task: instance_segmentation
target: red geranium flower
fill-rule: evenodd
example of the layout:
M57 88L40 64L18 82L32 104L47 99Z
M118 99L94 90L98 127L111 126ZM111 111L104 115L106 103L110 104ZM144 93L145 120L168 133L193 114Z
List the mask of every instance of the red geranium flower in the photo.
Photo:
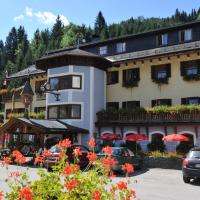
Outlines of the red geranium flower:
M12 153L12 157L16 157L14 158L18 157L23 156L21 152L17 150L14 150Z
M33 200L31 189L29 187L25 187L21 189L20 192L20 198L26 200Z
M59 142L58 146L61 148L70 148L71 146L71 141L67 138Z
M4 157L2 162L1 163L3 167L7 164L13 163L12 162L12 161L10 157Z
M34 163L35 164L42 164L44 161L42 156L36 156Z
M63 174L67 175L75 173L79 170L80 170L80 166L75 164L71 164L71 165L66 166L63 172Z
M101 195L100 191L96 190L94 191L93 191L92 195L92 199L96 200L100 200L101 199Z
M49 157L51 154L52 153L48 150L44 150L43 155L45 157Z
M105 158L101 158L100 160L103 165L106 169L110 169L108 168L113 167L116 165L117 161L116 159L109 157L103 157Z
M73 180L67 180L65 183L65 187L69 190L73 190L74 188L79 186L79 182L75 179L71 179Z
M94 137L93 136L88 143L89 146L93 148L95 148L95 144L96 146L95 141Z
M10 173L10 177L17 178L21 175L20 174L19 171L11 171Z
M132 164L126 163L123 165L122 166L122 170L127 171L125 172L130 173L134 172L134 168Z
M102 151L109 156L111 156L113 152L112 148L108 146L107 146L103 148Z
M26 161L26 157L22 155L18 155L15 160L16 163L21 165L25 163Z
M96 154L92 152L88 152L87 154L87 158L92 162L93 162L97 160L97 155Z
M80 147L78 147L74 149L73 152L74 156L77 157L81 156L82 154L82 150L81 152Z
M3 191L0 191L0 200L4 199L3 198Z
M119 190L126 190L127 188L127 183L123 181L119 181L117 184Z

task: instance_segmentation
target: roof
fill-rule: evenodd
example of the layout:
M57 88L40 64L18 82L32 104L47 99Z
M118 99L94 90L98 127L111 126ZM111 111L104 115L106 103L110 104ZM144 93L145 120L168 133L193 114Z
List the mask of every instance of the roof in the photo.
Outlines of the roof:
M37 119L19 118L11 118L9 121L2 126L0 128L0 132L16 132L19 127L30 127L32 131L31 133L33 133L34 130L36 134L44 133L45 134L49 134L54 133L52 134L59 133L80 133L84 134L89 133L89 131L85 129L78 127L72 126L64 122L57 120L47 120Z
M161 28L159 28L152 30L142 32L133 34L129 34L121 36L115 37L110 38L102 41L94 41L83 44L80 44L80 48L90 46L99 45L97 44L102 44L102 45L108 42L115 41L137 37L143 36L145 35L165 32L171 30L181 29L189 27L193 25L200 25L200 20L196 20L194 21L182 24L180 24L173 26ZM64 48L50 51L46 54L52 54L65 51L67 50L71 50L75 48L76 48L76 46L72 46L70 47Z
M37 69L35 65L32 65L27 68L20 71L16 73L14 73L7 77L6 79L10 80L10 79L25 78L25 77L37 75L43 74L47 73L43 70L39 69Z
M111 66L111 62L106 59L105 58L95 54L85 51L78 49L71 49L73 50L68 50L60 52L57 52L49 54L44 55L44 56L36 61L36 65L38 69L46 70L48 68L53 68L61 66L72 65L87 66L91 66L104 70Z

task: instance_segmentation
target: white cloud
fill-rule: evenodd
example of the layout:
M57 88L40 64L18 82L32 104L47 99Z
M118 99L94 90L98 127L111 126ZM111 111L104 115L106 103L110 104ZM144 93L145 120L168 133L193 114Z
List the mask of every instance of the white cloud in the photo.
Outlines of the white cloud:
M65 26L69 25L69 22L67 18L65 17L67 16L61 15L60 14L60 18L64 25Z
M39 23L46 24L46 25L50 25L55 23L57 18L57 14L56 16L54 13L46 11L42 12L41 11L35 12L33 12L33 9L29 7L26 7L25 12L26 16L31 17L35 17ZM67 17L61 14L60 17L61 20L65 26L69 24L69 22L67 18L65 18Z
M33 15L33 13L32 8L28 7L26 7L25 12L27 16L32 17Z
M23 20L24 19L24 15L22 14L18 16L16 16L12 19L15 21Z
M35 17L37 18L38 22L49 25L55 23L57 16L50 12L36 12L38 13L34 13Z

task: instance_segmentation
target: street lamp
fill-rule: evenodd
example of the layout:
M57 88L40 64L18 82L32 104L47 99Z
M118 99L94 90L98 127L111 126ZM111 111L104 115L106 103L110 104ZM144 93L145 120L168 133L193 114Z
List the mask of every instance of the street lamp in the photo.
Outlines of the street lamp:
M40 89L42 93L49 93L54 95L56 99L56 101L60 101L60 97L59 99L60 93L58 93L51 91L51 87L50 83L46 82L45 84L40 86Z
M34 94L30 84L30 79L28 78L20 95L23 103L25 106L25 110L24 117L27 118L28 118L28 108L31 104L33 100L33 96Z

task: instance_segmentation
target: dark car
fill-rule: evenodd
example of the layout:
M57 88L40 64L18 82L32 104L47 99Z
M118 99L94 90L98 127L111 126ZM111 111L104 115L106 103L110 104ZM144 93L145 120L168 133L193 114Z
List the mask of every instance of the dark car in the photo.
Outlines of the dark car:
M117 164L114 167L110 168L114 171L118 171L123 172L122 167L123 164L128 163L133 165L135 169L141 169L142 160L140 156L136 155L133 154L128 148L124 147L111 147L113 152L112 154L112 158L114 158L117 160ZM106 156L106 155L102 150L99 154L98 152L98 158L101 158Z
M183 161L182 169L183 175L183 180L185 183L189 183L191 178L192 179L200 178L200 147L191 149L184 160Z
M85 168L89 163L89 161L87 157L87 154L89 150L88 148L82 145L72 145L67 151L67 161L71 163L74 163L74 159L73 150L76 148L80 147L81 152L82 150L82 154L83 155L79 156L79 164L80 168ZM54 146L49 149L50 153L51 151L50 155L46 156L44 156L44 166L49 169L56 165L58 163L59 159L60 150L57 145Z

